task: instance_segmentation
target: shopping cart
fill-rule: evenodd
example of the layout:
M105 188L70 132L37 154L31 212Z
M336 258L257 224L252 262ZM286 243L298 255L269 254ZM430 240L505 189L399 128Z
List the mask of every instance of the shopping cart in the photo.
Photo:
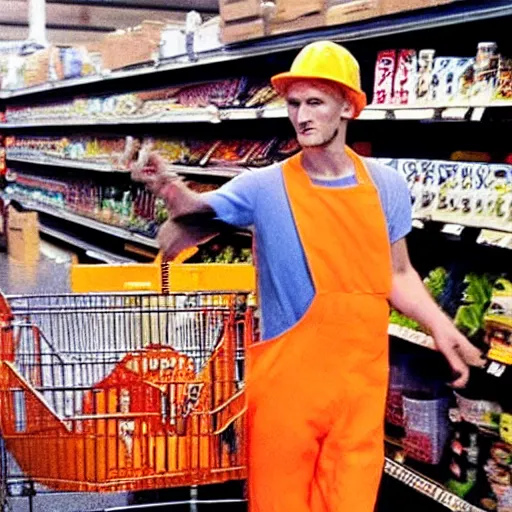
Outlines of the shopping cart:
M219 483L245 478L244 395L244 348L253 338L253 311L246 293L208 293L170 294L103 294L0 297L0 429L6 447L24 473L37 483L60 491L126 491Z

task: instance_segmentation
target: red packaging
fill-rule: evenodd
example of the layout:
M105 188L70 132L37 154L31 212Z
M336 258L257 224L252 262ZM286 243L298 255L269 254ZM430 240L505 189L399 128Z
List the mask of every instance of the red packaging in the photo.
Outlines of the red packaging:
M393 97L393 90L394 78L396 67L396 50L385 50L378 53L376 65L373 104L391 104Z
M394 98L394 103L399 104L406 105L413 102L414 96L414 91L416 82L417 68L417 59L416 50L400 50L398 55L394 83L394 88L393 92Z

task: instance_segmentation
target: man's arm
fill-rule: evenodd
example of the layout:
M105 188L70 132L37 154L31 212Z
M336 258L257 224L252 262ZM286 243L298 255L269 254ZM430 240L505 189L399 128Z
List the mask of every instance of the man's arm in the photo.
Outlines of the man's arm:
M225 185L214 193L197 193L191 190L187 186L177 175L170 171L162 157L155 152L150 152L132 167L132 178L142 183L157 196L164 200L168 211L168 219L161 227L158 234L159 243L166 259L173 259L185 249L205 242L219 234L233 231L236 226L243 227L252 223L252 204L250 199L252 195L252 187L246 183L247 179L241 176Z
M390 300L393 307L405 315L417 321L430 331L439 350L445 356L453 370L455 379L453 383L453 387L462 387L466 384L469 377L469 370L468 365L481 367L484 363L481 352L475 347L457 330L452 321L440 308L435 302L425 287L420 277L411 264L405 239L401 239L393 244L391 248L392 256L393 274L392 291Z

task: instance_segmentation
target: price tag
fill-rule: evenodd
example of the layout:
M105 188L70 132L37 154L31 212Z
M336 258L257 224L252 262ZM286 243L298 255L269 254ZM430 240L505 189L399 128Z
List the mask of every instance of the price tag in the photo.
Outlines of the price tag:
M475 122L480 122L482 119L485 109L484 107L478 107L473 109L473 114L472 112L471 120Z
M442 229L442 233L443 233L456 236L460 236L464 230L465 226L460 225L456 224L445 224Z
M499 363L495 362L491 362L491 363L487 369L487 373L498 378L502 376L505 371L506 367L506 365Z
M388 112L393 113L393 110L388 110L378 109L366 108L361 114L359 118L361 120L382 120L389 119ZM394 113L392 118L394 120Z
M418 219L413 219L412 223L412 227L416 229L424 229L425 226L423 221L422 221Z
M469 110L469 108L465 107L449 107L451 108L446 108L442 110L441 114L441 118L444 119L461 120L465 120Z
M427 120L434 119L435 115L435 109L431 108L412 108L410 109L404 109L396 110L395 113L396 118L402 120Z

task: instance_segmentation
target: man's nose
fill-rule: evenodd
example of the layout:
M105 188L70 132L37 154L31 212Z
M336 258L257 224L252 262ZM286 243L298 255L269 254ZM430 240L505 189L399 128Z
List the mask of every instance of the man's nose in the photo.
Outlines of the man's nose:
M303 104L301 104L298 109L297 118L298 123L301 124L307 123L311 121L310 116L310 110L307 105Z

